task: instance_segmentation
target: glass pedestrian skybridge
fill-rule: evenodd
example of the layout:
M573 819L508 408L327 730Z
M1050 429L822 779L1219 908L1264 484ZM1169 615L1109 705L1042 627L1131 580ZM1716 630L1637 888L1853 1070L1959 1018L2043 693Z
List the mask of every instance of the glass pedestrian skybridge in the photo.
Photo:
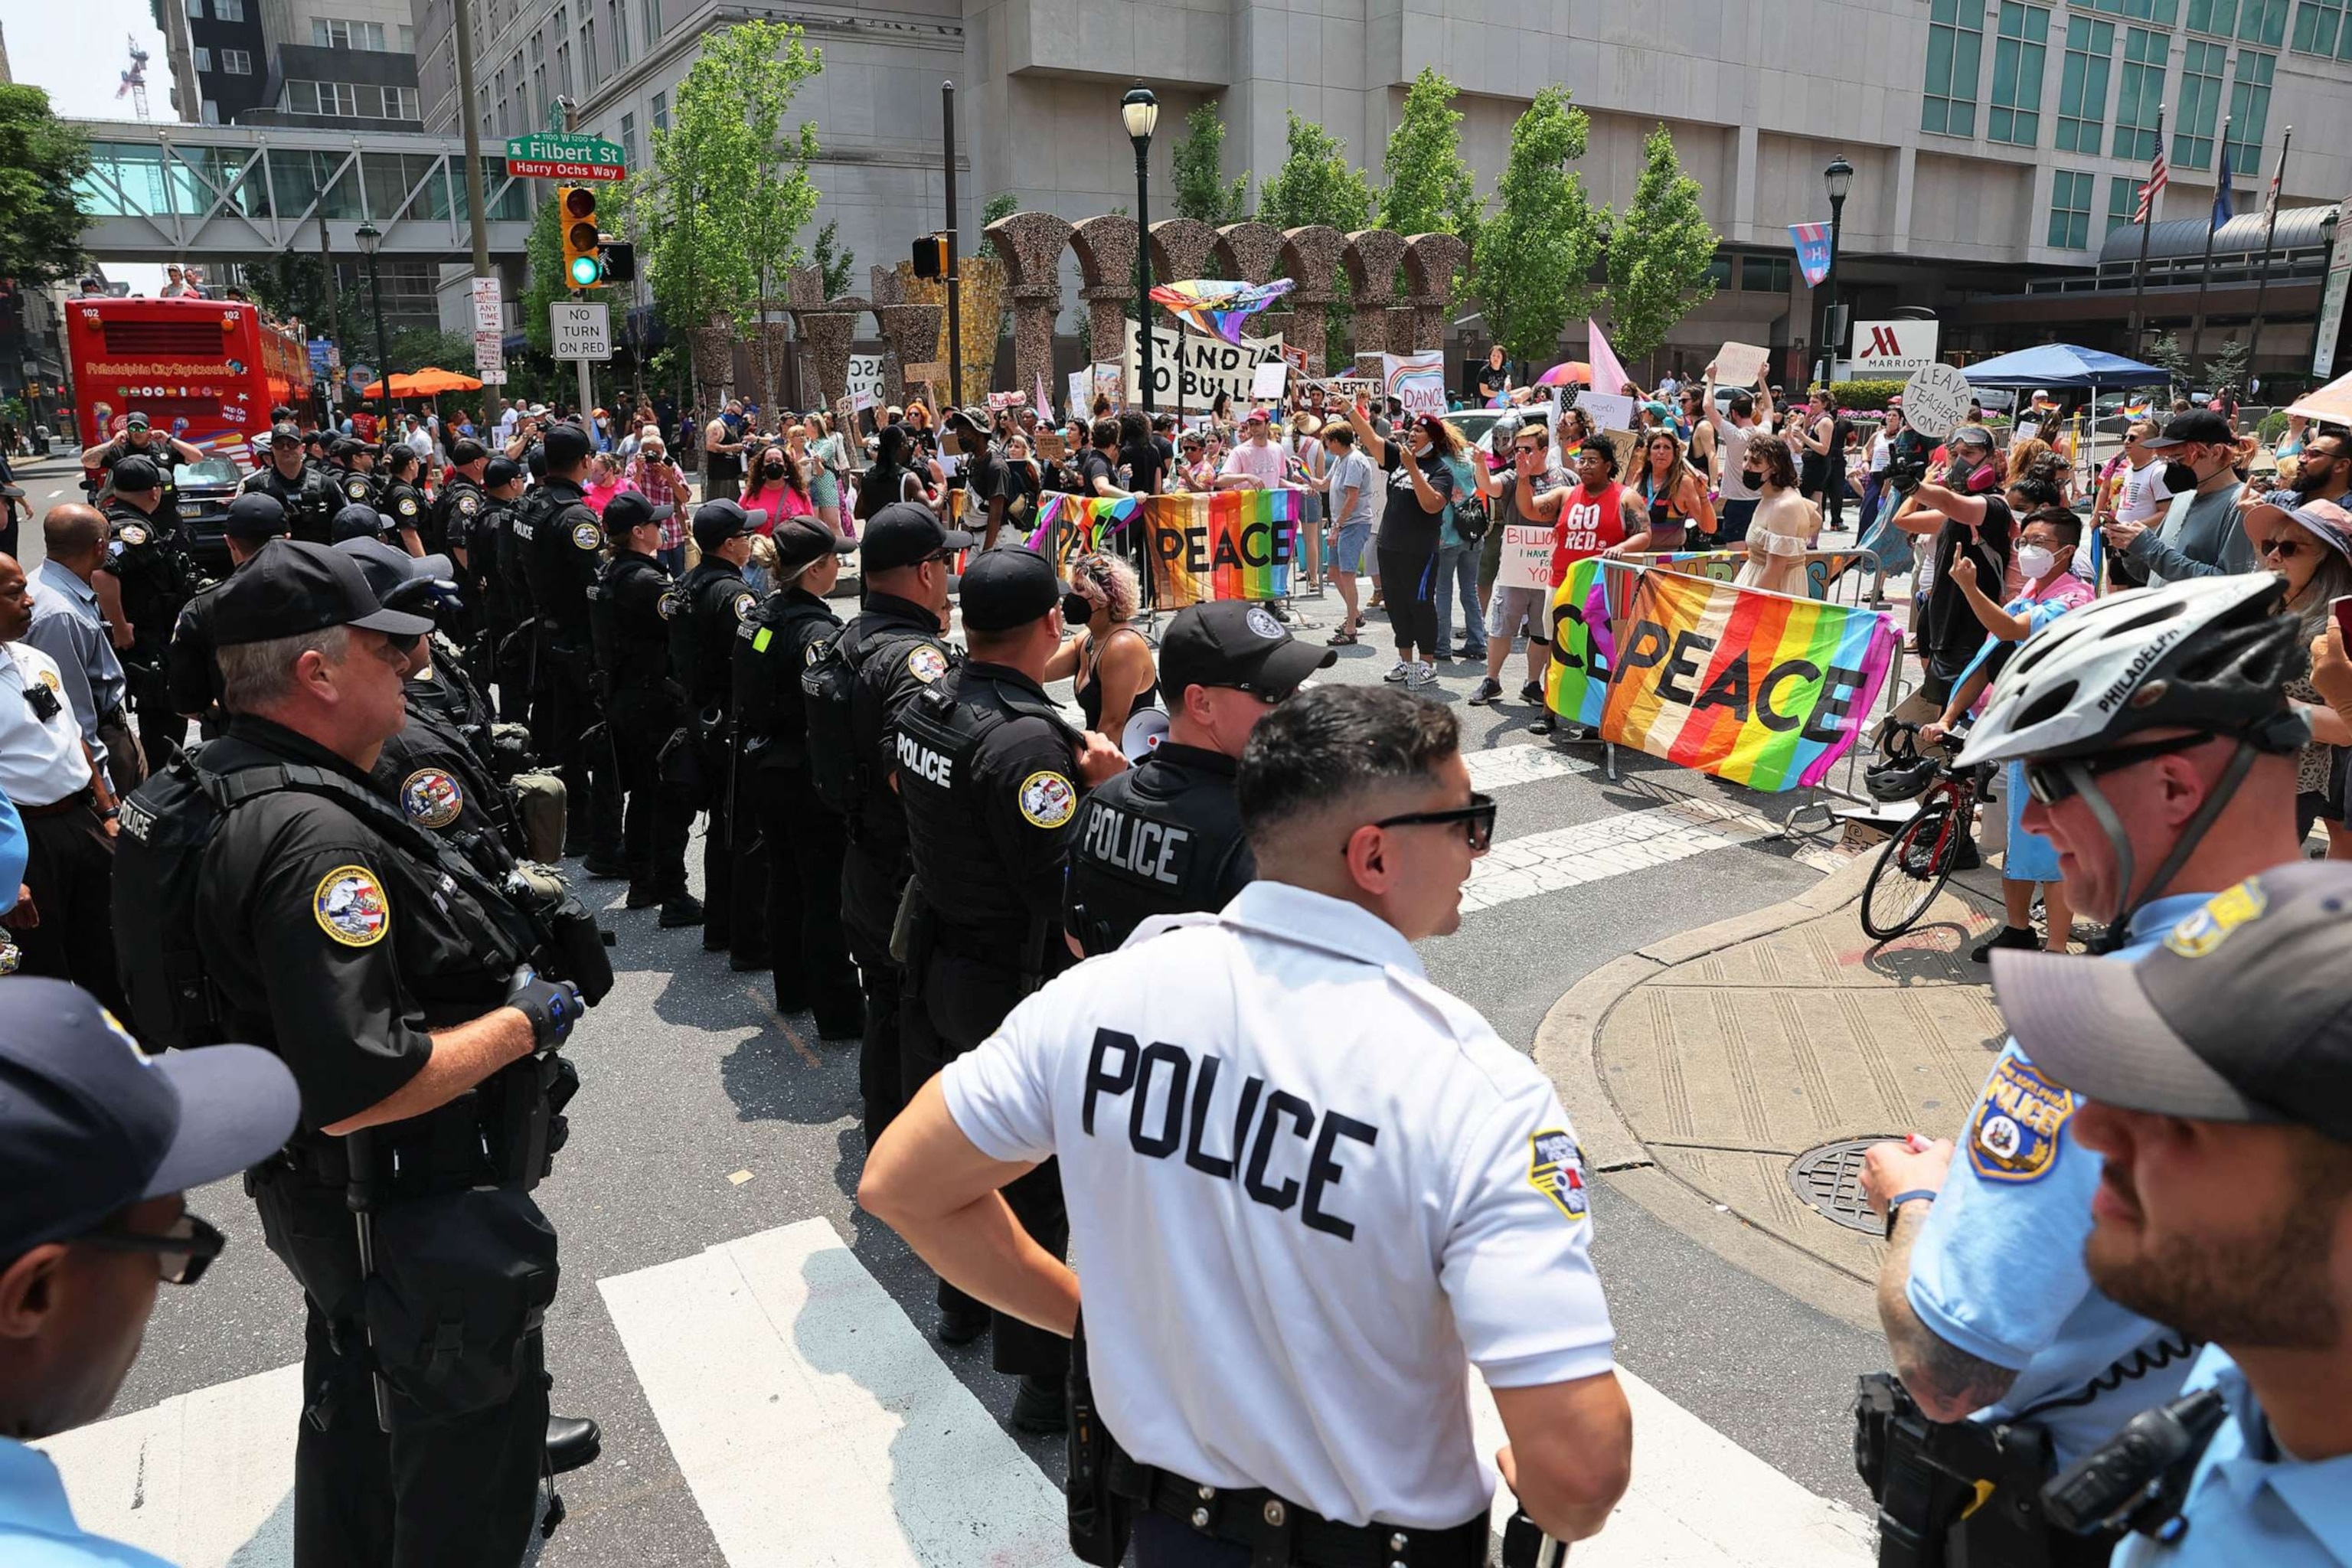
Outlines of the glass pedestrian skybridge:
M399 133L351 134L323 130L78 121L91 142L92 166L72 187L86 223L82 246L100 260L199 260L207 256L245 258L319 247L322 222L335 252L356 254L355 232L364 221L380 231L380 253L388 257L457 258L470 253L462 138ZM532 207L532 181L508 176L502 155L482 158L488 247L493 254L522 254Z

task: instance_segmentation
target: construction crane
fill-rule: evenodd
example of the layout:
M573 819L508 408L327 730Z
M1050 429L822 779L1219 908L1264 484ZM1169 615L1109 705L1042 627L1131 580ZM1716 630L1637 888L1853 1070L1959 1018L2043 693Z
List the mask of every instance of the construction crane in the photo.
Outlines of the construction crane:
M144 71L149 58L149 52L141 47L135 37L127 37L130 66L121 73L117 97L119 100L127 95L131 98L137 118L143 123L151 119L147 99Z

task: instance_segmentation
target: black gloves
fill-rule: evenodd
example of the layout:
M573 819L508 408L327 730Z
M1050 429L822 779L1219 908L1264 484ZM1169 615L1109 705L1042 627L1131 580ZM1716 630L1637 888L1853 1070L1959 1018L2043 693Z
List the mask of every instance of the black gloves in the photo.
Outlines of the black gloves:
M515 970L504 1003L520 1011L531 1021L537 1052L548 1052L562 1045L585 1009L578 989L569 982L546 979L527 964Z

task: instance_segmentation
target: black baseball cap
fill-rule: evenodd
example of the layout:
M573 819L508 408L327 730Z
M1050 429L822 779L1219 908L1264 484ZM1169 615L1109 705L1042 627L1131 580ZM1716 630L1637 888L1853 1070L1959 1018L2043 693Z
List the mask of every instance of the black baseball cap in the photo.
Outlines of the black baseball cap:
M329 456L335 458L347 458L372 452L372 448L365 443L352 436L341 436L334 438L329 446Z
M568 422L558 422L549 426L541 441L550 472L567 471L587 458L593 451L593 442L585 431Z
M516 482L524 478L524 469L512 459L502 456L490 458L485 467L482 482L485 489L494 489L506 484Z
M2352 962L2352 864L2297 861L2273 868L2213 896L2135 963L2003 950L1992 954L1996 994L2019 1045L2048 1078L2088 1099L2153 1114L2228 1122L2295 1122L2352 1144L2352 993L2343 979Z
M602 516L607 537L617 540L630 529L667 521L675 515L675 506L667 503L656 504L640 492L625 490L612 495Z
M2175 416L2167 423L2159 435L2141 443L2147 449L2160 449L2187 444L2233 445L2237 438L2226 420L2217 412L2200 409Z
M698 550L712 552L730 539L751 532L769 519L765 509L747 509L732 500L719 499L705 501L696 509L691 521L692 535Z
M392 530L392 520L371 506L361 502L341 508L331 521L331 539L336 542L357 539L378 538Z
M333 546L334 551L355 561L379 601L389 604L406 584L422 582L448 581L454 579L454 564L446 553L416 557L377 538L355 537L341 541Z
M239 494L227 506L223 526L226 534L241 540L260 541L287 534L289 527L284 505L275 495L257 491Z
M868 523L861 540L862 567L871 573L918 564L944 551L970 550L978 542L970 531L947 529L928 507L910 501L902 501L881 508Z
M229 646L295 637L340 626L352 626L408 639L432 631L435 623L429 618L383 608L356 561L326 546L287 539L271 540L216 591L212 623L215 646Z
M133 410L125 416L126 430L135 429L143 430L150 428L151 424L150 417L145 412Z
M1185 689L1193 685L1243 689L1276 702L1290 696L1309 675L1336 662L1337 650L1298 642L1265 605L1229 600L1196 604L1179 610L1171 621L1159 650L1160 678L1171 707L1180 706Z
M113 488L119 492L145 493L158 489L162 481L157 465L146 457L128 456L116 460L111 469Z
M858 548L856 542L836 535L817 518L803 516L782 521L776 524L772 536L777 552L779 575L787 580L795 578L827 554L846 555Z
M0 988L0 1189L10 1195L0 1206L0 1263L37 1246L89 1234L109 1217L134 1203L194 1188L260 1163L284 1144L300 1118L299 1094L289 1070L273 1053L249 1045L221 1045L148 1058L119 1021L82 989L62 980L18 976Z
M1062 585L1053 564L1038 553L1024 548L988 551L973 560L961 576L961 603L963 626L968 629L984 632L1006 631L1035 622L1061 605Z

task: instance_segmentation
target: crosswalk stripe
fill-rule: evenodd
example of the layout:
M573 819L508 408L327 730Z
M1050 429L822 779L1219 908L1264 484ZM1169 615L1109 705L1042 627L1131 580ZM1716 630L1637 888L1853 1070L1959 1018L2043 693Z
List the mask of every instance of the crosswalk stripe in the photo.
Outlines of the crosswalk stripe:
M731 1568L984 1563L995 1568L1071 1563L1063 1499L822 1219L812 1219L713 1247L696 1256L598 1282L609 1312L674 1456Z
M597 1283L662 1433L730 1568L818 1568L971 1562L1003 1568L1070 1565L1063 1499L825 1222L811 1218ZM196 1391L47 1441L83 1527L161 1554L182 1568L281 1568L291 1561L293 1459L302 1393L296 1365ZM1636 1435L1633 1486L1604 1532L1574 1551L1575 1563L1614 1568L1859 1568L1873 1561L1869 1521L1780 1474L1622 1367ZM1507 1440L1490 1394L1471 1379L1475 1439L1488 1456ZM1499 1488L1494 1518L1498 1532L1513 1505Z
M1648 868L1768 837L1771 828L1759 819L1741 820L1683 804L1644 811L1624 812L1565 827L1498 841L1475 866L1462 896L1461 910L1465 913Z
M1506 787L1552 778L1592 773L1597 766L1593 761L1545 745L1510 744L1467 752L1465 758L1474 790L1488 793Z

